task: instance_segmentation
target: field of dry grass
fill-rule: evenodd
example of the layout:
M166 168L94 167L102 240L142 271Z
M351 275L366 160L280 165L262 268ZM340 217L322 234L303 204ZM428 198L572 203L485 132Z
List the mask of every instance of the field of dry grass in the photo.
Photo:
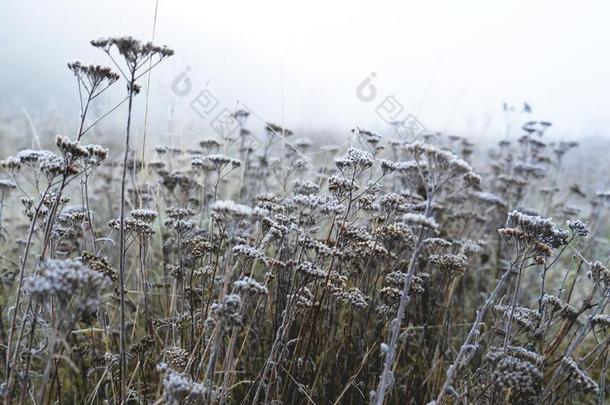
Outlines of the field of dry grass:
M526 121L515 135L494 144L474 144L464 138L432 133L413 139L383 136L360 128L352 130L349 147L321 148L277 125L253 126L246 110L234 112L241 129L234 134L195 140L189 149L152 144L146 153L133 140L133 105L144 102L140 87L150 69L163 69L163 62L174 54L170 49L122 37L91 41L111 67L73 63L67 66L78 84L81 109L78 128L71 134L39 137L40 148L2 152L0 166L0 302L1 394L4 403L295 404L604 404L609 398L610 295L609 192L604 181L581 168L595 160L599 174L609 174L602 150L587 151L593 161L580 158L578 143L548 140L549 121ZM128 113L121 133L112 134L113 150L97 143L99 121L88 116L90 109L111 91L124 95L118 107ZM13 125L5 124L1 136L12 136Z

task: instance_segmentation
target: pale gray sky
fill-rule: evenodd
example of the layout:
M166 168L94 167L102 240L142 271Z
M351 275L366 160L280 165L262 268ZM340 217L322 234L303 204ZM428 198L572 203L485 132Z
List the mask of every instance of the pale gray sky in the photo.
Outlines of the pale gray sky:
M610 23L610 1L436 1L432 0L362 1L325 0L293 1L227 1L159 0L156 41L176 49L176 55L153 72L150 99L153 130L167 132L171 105L175 105L178 131L183 126L202 127L201 120L189 107L190 101L207 86L225 106L233 109L238 99L263 119L299 129L346 131L356 125L381 129L381 121L373 110L385 96L394 95L408 113L413 113L429 129L476 136L501 133L505 122L501 109L503 100L519 106L525 100L535 109L532 118L553 121L557 135L610 135ZM6 0L0 8L0 37L2 44L0 87L0 107L35 109L51 102L63 108L76 108L75 86L65 63L75 59L107 64L103 54L89 46L88 40L104 36L129 35L150 40L156 0L38 0ZM367 104L356 97L356 87L372 72L376 73L373 84L379 93L375 101ZM172 78L188 68L193 91L183 98L171 92Z

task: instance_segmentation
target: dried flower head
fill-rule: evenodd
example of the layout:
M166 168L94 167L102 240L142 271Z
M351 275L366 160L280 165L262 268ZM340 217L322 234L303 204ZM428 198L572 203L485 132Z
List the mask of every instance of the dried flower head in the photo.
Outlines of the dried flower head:
M247 293L253 295L268 295L268 289L263 285L254 279L247 276L245 276L234 282L233 287L238 291Z
M48 260L43 263L43 268L38 275L32 275L25 284L26 291L34 297L42 301L46 300L51 296L55 296L64 306L73 301L83 312L93 312L99 307L103 294L111 285L109 278L104 274L93 270L76 260L69 259L67 260Z
M577 364L571 357L564 357L561 362L562 370L568 379L570 386L579 391L596 395L599 393L599 385L581 368Z

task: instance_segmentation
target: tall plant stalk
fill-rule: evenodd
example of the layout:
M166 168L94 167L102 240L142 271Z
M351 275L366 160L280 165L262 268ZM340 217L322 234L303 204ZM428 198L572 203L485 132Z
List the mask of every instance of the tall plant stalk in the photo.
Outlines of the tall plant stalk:
M127 397L126 388L127 375L126 366L126 338L125 315L125 263L126 259L125 240L125 211L126 195L125 197L126 185L127 167L129 155L130 136L131 120L135 81L135 70L131 69L128 87L128 111L126 127L125 146L123 158L123 164L121 182L120 207L119 251L119 271L120 305L120 365L121 387L121 402L124 403Z

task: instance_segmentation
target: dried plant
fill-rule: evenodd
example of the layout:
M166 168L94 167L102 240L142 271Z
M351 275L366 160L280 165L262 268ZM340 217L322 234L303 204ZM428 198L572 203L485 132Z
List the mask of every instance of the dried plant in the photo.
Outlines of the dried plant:
M491 146L441 134L425 134L421 141L411 142L356 128L349 147L323 148L272 122L250 129L246 110L234 112L240 128L237 138L195 139L188 149L156 145L152 161L138 160L130 144L134 102L142 76L173 54L171 50L125 37L92 41L115 65L113 69L74 62L67 66L77 79L81 109L75 135L44 140L48 149L18 151L0 161L0 250L2 291L0 329L3 403L144 403L195 404L285 403L534 404L603 403L609 399L610 279L608 244L610 193L586 178L571 181L570 155L576 143L547 141L548 121L525 122L521 136ZM117 156L104 146L83 143L92 128L104 134L98 123L126 102L127 110L124 145ZM98 119L87 118L91 106L121 79L126 81L127 95ZM256 149L254 137L264 140Z

